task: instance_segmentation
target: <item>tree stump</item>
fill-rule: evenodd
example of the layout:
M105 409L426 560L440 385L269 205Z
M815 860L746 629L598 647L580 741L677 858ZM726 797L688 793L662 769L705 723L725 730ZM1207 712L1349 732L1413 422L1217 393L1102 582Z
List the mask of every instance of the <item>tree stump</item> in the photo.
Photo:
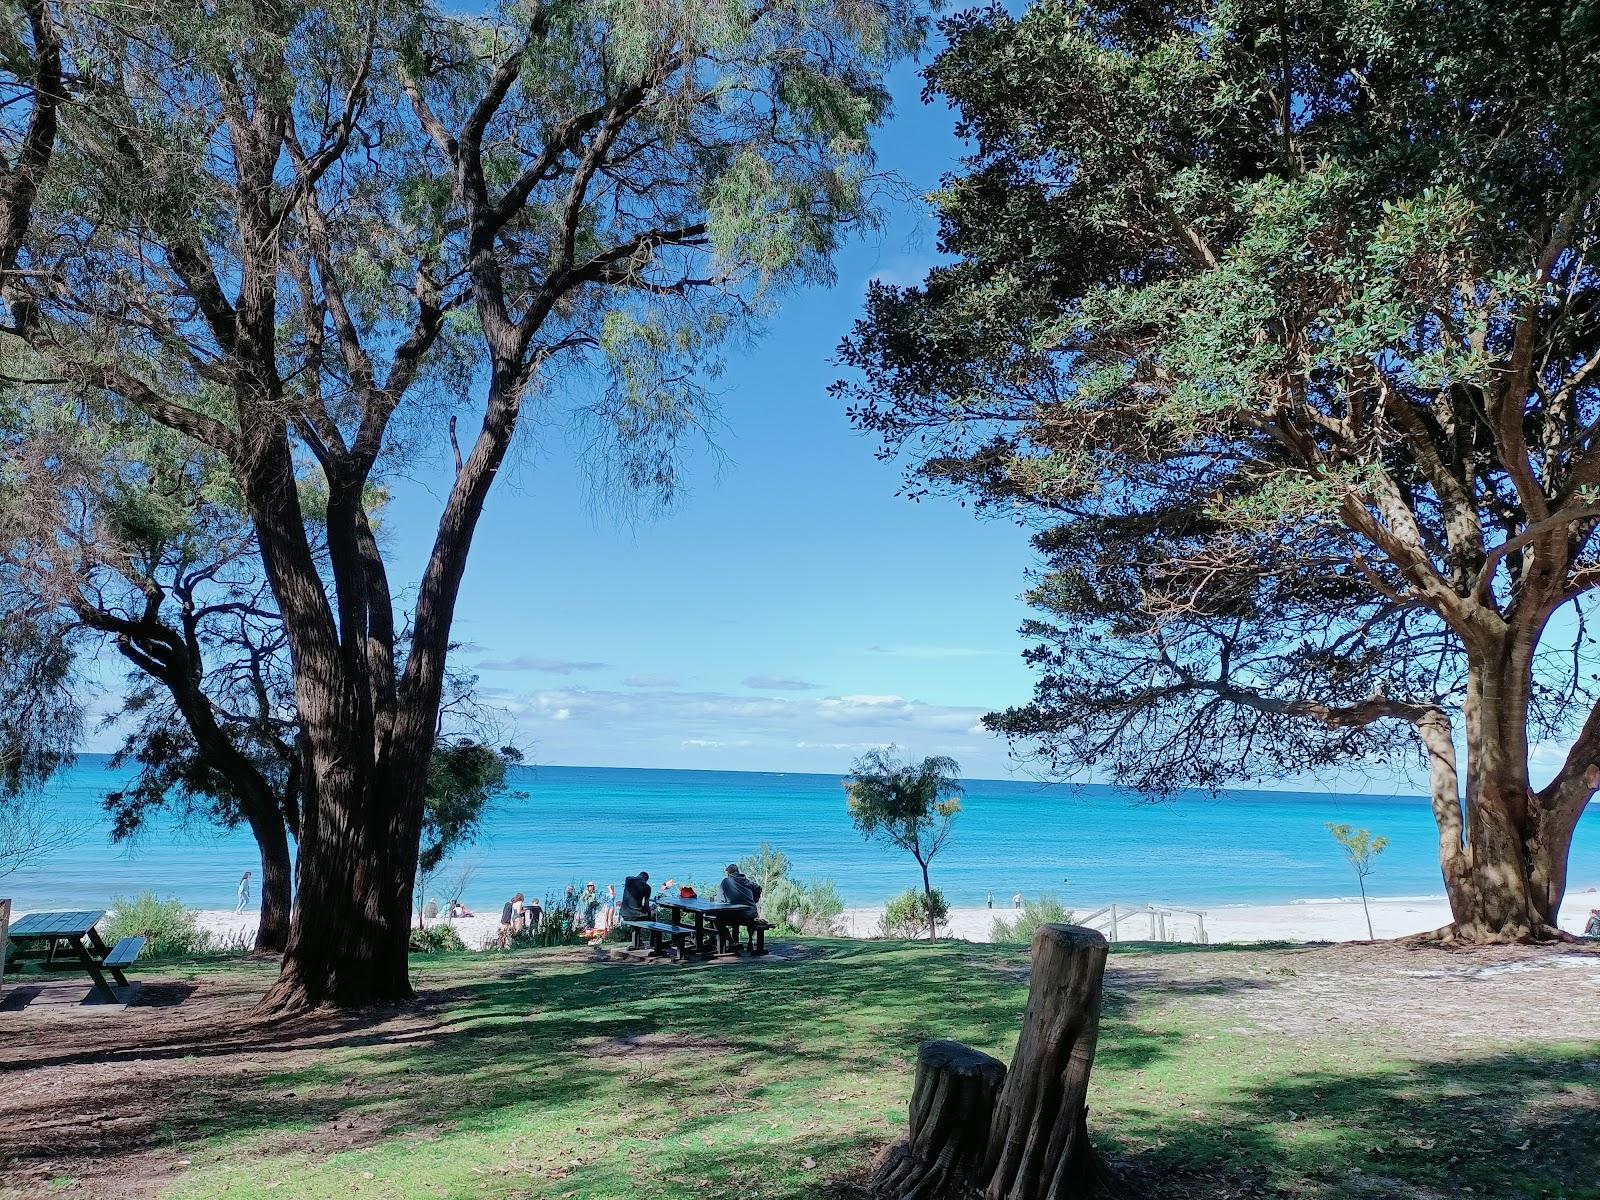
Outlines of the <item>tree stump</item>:
M910 1134L888 1152L873 1181L872 1191L884 1200L930 1200L976 1194L983 1181L981 1173L987 1150L992 1118L1006 1072L1004 1063L954 1040L936 1040L921 1045L910 1111Z
M1032 970L1028 1003L1018 1044L996 1106L985 1159L985 1200L1080 1200L1105 1193L1109 1180L1088 1138L1086 1095L1096 1047L1102 986L1108 943L1099 932L1071 925L1051 924L1039 927L1032 944Z

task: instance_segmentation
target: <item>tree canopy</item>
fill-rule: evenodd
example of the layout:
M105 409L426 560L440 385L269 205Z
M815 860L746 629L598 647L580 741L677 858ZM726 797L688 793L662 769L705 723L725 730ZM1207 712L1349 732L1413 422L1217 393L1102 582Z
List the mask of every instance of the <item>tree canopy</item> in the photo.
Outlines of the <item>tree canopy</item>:
M892 747L871 750L854 761L845 785L849 815L864 838L880 840L911 854L921 870L925 911L931 940L937 937L938 914L929 872L930 863L948 842L964 791L959 776L959 764L950 757L929 756L916 763L901 760Z
M229 2L137 12L65 4L55 10L67 93L6 300L21 351L11 381L159 423L218 456L248 517L288 646L304 770L299 902L271 1011L408 996L406 936L454 608L475 528L532 398L563 405L584 423L598 474L629 491L664 499L676 490L678 448L705 424L719 345L757 327L784 288L825 277L842 235L872 218L875 178L868 133L886 110L883 74L923 33L915 7L900 0L511 4L463 14L415 0ZM372 488L419 452L453 465L426 559L394 577L371 513ZM19 84L48 55L16 57ZM309 503L301 467L321 476Z
M1038 679L1034 701L991 716L988 723L1065 775L1095 768L1147 794L1329 766L1402 761L1419 749L1427 766L1456 935L1482 940L1547 935L1559 906L1572 827L1600 778L1600 722L1582 603L1600 581L1600 425L1599 126L1600 13L1588 6L1281 2L1120 5L1047 0L1016 16L994 7L948 18L948 45L926 72L929 93L950 101L972 152L936 196L944 263L914 287L875 286L843 357L862 374L843 384L857 422L907 459L909 492L952 491L1036 525L1043 566L1027 594L1041 616L1025 626ZM1553 780L1533 789L1527 770L1531 743L1574 738Z

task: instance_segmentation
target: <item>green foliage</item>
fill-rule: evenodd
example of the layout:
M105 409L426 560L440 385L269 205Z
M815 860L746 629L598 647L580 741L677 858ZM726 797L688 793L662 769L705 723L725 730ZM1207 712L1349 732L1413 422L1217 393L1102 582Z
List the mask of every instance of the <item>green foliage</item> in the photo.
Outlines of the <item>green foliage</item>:
M470 738L440 738L430 759L425 800L422 849L419 856L419 872L433 872L453 850L472 841L491 802L506 794L506 768L521 762L522 754L514 747L492 748Z
M948 922L948 905L941 890L908 889L889 901L880 919L880 936L892 938L916 938L928 935L931 927L941 927Z
M990 941L997 942L1031 944L1034 934L1041 925L1073 922L1074 913L1065 907L1056 895L1047 892L1032 900L1025 900L1022 910L1012 919L995 917L991 926Z
M850 817L865 838L881 840L912 854L920 865L925 865L947 842L954 817L960 812L963 789L958 776L959 766L952 758L930 756L915 764L899 760L891 749L875 749L855 760L845 786Z
M1481 1L1444 5L1223 2L1174 7L1045 0L961 11L942 22L947 44L925 72L930 98L949 103L972 151L935 197L943 259L916 287L875 286L842 356L859 375L839 384L855 421L908 463L907 493L947 491L1035 525L1043 569L1027 596L1039 615L1024 627L1038 674L1033 702L990 715L987 723L1067 776L1098 767L1120 784L1157 796L1347 761L1415 761L1419 715L1469 705L1468 671L1494 669L1505 647L1474 657L1482 627L1564 645L1530 657L1531 700L1512 716L1537 740L1583 722L1597 697L1574 652L1577 625L1548 615L1600 583L1590 449L1600 425L1599 327L1592 316L1600 270L1599 24L1590 9ZM1567 786L1579 786L1583 755L1569 760Z
M755 853L741 858L738 863L740 870L763 889L759 907L763 918L773 924L776 932L788 935L830 936L838 933L844 906L834 881L824 879L796 880L791 876L792 863L788 856L767 842L763 842Z
M737 864L740 870L767 893L790 876L792 864L788 856L764 840L754 853L740 858Z
M800 881L784 878L763 895L760 908L764 918L772 923L778 933L800 936L834 936L839 933L845 905L834 882L829 879L815 879Z
M1383 852L1390 840L1384 836L1373 836L1367 829L1355 829L1348 824L1328 822L1326 828L1343 850L1348 861L1362 880L1374 870L1374 859Z
M465 944L457 931L448 924L437 924L423 928L411 928L409 950L413 953L451 953L467 950Z
M220 938L198 927L196 913L176 898L158 899L154 893L147 891L132 899L120 896L114 897L110 903L111 913L104 934L110 943L127 936L142 935L147 939L141 958L178 958L212 954L241 954L250 951L253 939L247 935L241 938Z
M0 561L0 808L45 782L57 769L71 761L82 725L82 695L74 689L75 642L70 625L48 612L42 613L23 604L25 594L15 590L15 580Z

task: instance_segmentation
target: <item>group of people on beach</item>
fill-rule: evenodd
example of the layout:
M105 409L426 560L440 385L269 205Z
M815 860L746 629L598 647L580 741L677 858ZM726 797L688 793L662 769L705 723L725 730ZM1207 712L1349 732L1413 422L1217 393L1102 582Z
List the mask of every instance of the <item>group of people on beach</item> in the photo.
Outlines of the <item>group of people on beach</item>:
M680 889L675 879L669 878L653 890L647 870L626 878L620 898L616 884L608 884L602 892L592 880L580 890L569 884L559 904L559 912L549 912L537 898L530 901L520 890L502 905L497 938L499 948L508 949L518 932L536 932L549 920L562 919L585 937L600 938L610 933L619 921L648 919L656 903L665 898L679 896ZM756 920L762 887L747 877L735 864L729 864L719 887L720 902L738 906L750 922ZM458 899L450 903L448 918L458 919L474 915Z
M607 885L602 893L594 881L588 881L581 891L569 883L558 905L559 912L546 912L544 904L536 898L530 902L520 890L502 905L497 939L501 948L509 948L512 938L519 932L537 932L546 921L560 916L572 927L586 936L603 936L615 926L619 894L614 884ZM458 900L452 903L449 915L452 919L472 915Z

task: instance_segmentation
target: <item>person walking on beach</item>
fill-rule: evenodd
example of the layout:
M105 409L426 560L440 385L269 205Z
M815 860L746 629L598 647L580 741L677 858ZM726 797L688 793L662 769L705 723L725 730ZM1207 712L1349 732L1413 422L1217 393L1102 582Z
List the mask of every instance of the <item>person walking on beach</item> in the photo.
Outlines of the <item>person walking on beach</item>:
M250 885L252 874L251 870L246 870L240 880L237 893L236 913L243 912L250 902Z
M608 884L605 894L604 907L604 930L608 933L614 928L616 916L617 902L617 890L615 884Z
M1014 909L1022 909L1024 905L1023 894L1019 891L1013 895L1012 900Z
M987 899L986 901L988 910L992 910L994 906L994 896L991 889L987 894Z

